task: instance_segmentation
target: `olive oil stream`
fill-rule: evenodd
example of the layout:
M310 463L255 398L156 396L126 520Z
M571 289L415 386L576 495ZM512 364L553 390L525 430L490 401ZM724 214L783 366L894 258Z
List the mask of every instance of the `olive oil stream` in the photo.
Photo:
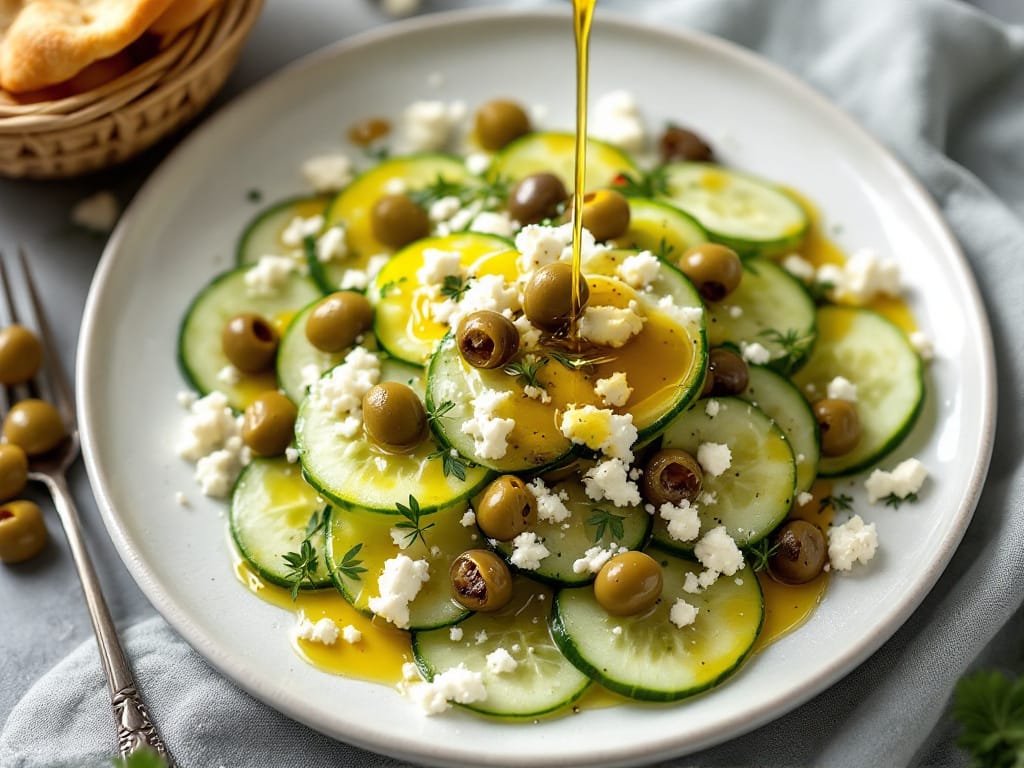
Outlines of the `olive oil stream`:
M580 286L582 278L582 262L581 245L583 225L583 209L586 180L587 125L589 71L589 44L593 15L597 0L573 0L574 12L573 24L576 49L576 85L577 91L576 108L575 165L573 200L572 272L571 321L570 338L578 348L580 344L578 322L582 309Z

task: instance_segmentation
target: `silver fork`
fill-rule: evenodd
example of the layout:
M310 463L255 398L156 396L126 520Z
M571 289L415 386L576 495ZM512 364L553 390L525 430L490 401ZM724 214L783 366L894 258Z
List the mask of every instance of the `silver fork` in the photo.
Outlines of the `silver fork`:
M38 376L35 385L38 395L55 406L64 420L68 437L50 453L30 459L29 478L45 485L49 491L66 535L83 590L109 688L120 754L125 757L146 747L164 756L170 765L170 758L144 703L121 645L85 544L78 512L66 482L66 471L79 455L80 445L72 391L57 357L53 338L23 249L19 247L18 254L25 292L28 296L32 318L20 324L37 328L44 350L44 375ZM0 276L9 322L19 322L18 309L13 295L4 257L0 253ZM12 387L13 399L23 399L29 395L28 386Z

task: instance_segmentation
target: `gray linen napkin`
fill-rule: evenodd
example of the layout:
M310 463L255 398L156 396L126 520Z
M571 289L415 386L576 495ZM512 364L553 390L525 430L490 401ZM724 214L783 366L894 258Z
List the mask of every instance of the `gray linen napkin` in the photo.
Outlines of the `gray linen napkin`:
M644 3L606 0L600 4L657 22L703 28L764 54L819 88L889 145L928 187L966 250L991 316L998 367L1000 418L990 473L977 514L950 566L926 601L889 643L839 684L776 722L713 749L675 761L670 765L963 765L967 760L952 746L955 733L942 718L955 680L974 663L1020 667L1021 623L1019 612L1024 588L1024 459L1024 276L1024 28L1008 26L953 0L693 0ZM218 675L159 619L150 619L126 631L127 646L156 716L182 765L192 767L395 765L399 763L326 739L257 702ZM109 766L111 725L94 643L90 640L37 682L12 712L0 736L0 768ZM437 3L430 8L468 5L460 2ZM526 1L506 4L533 6L547 3Z

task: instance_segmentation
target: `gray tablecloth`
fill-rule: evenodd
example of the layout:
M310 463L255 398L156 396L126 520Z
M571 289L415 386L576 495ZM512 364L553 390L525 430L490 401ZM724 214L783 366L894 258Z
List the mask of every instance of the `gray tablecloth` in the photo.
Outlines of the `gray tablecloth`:
M704 28L762 53L815 85L863 123L906 161L934 195L969 256L991 316L999 371L1000 418L991 470L976 517L944 577L908 623L872 658L832 689L768 726L672 765L963 765L967 759L955 749L946 705L957 677L975 664L1021 671L1021 600L1024 593L1024 469L1021 458L1024 433L1024 269L1024 25L1021 0L979 0L974 7L950 0L699 0L652 2L604 0L601 4L658 22ZM108 765L113 745L105 688L66 544L58 533L43 556L21 566L0 568L0 721L0 768ZM330 741L274 713L219 677L156 616L115 555L92 503L82 469L76 468L72 482L83 509L87 537L132 658L169 744L184 766L395 765L393 761ZM0 181L0 250L10 251L19 241L28 248L53 312L64 360L70 368L86 289L104 242L69 226L70 205L95 190L112 189L124 203L170 147L169 142L122 169L63 184ZM351 0L271 0L221 101L303 53L386 21L370 4ZM500 3L426 2L426 12L470 5L545 6L543 0Z

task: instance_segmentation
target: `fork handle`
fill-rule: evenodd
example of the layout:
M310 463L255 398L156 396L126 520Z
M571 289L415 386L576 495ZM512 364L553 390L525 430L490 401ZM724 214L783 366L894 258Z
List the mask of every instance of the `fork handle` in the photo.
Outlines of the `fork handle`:
M48 487L64 529L80 579L97 642L101 660L108 682L112 707L117 729L118 746L121 757L126 757L142 749L150 749L165 757L169 766L173 767L170 757L143 701L121 645L83 537L77 508L63 476L39 477Z

